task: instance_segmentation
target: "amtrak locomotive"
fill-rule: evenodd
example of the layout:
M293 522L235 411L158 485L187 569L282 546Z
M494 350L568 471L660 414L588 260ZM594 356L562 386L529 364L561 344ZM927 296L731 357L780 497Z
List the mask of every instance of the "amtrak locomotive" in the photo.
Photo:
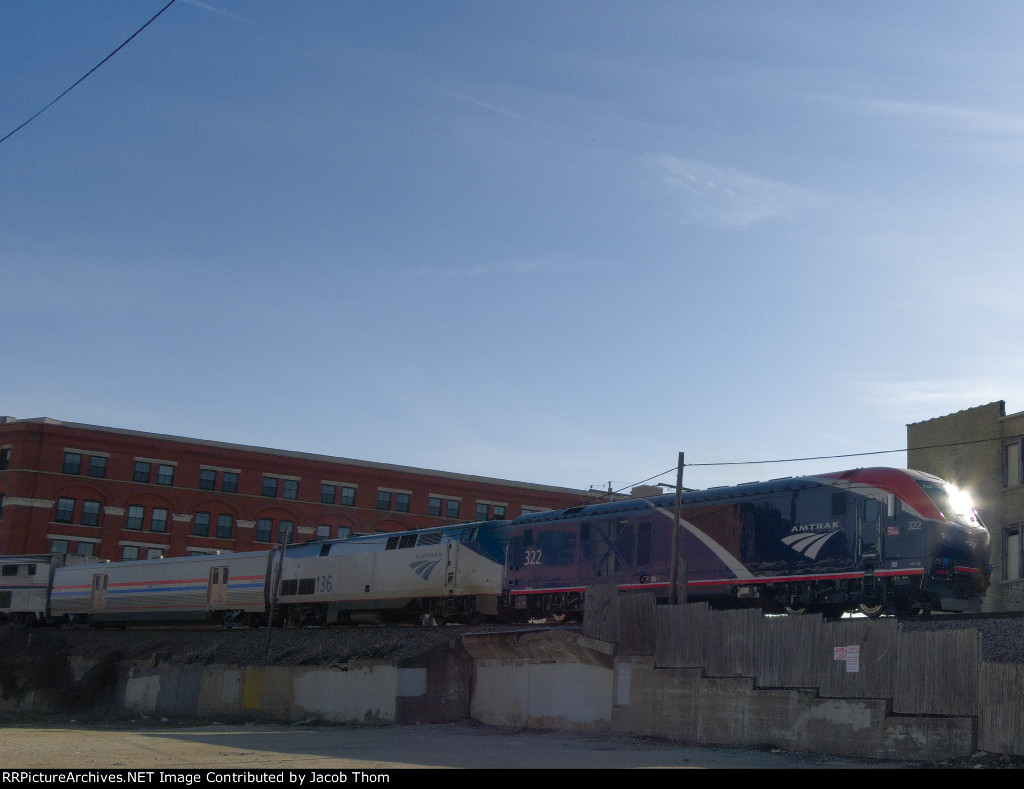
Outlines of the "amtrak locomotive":
M990 537L966 494L943 480L921 472L884 468L871 468L683 493L681 499L678 541L688 600L707 600L718 606L756 605L773 612L820 612L833 617L855 610L867 614L977 610L990 579ZM558 619L581 612L585 587L613 583L620 591L653 593L657 598L669 597L674 494L522 516L512 523L505 579L505 603L513 610L529 616L547 615Z
M488 619L563 619L581 614L586 588L613 584L619 591L669 599L675 496L663 495L525 515L513 521L493 521L296 544L273 550L121 562L58 555L0 557L0 615L27 622L92 623L203 621L249 624L342 624L385 620L478 622ZM990 580L990 539L965 493L933 475L889 468L872 468L682 493L678 529L679 581L690 600L706 600L717 606L758 606L770 612L819 612L834 618L852 610L868 614L977 610Z

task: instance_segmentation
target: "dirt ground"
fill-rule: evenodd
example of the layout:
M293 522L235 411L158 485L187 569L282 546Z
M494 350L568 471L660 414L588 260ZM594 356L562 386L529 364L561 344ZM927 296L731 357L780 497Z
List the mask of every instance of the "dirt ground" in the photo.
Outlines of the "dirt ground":
M889 769L922 767L920 763L849 759L777 750L700 747L628 735L510 730L468 723L460 724L371 727L348 726L222 725L189 726L176 723L140 720L120 725L85 726L77 722L16 724L0 727L0 769L58 768L99 769L347 769L380 770L439 768L499 769L630 768L782 769Z

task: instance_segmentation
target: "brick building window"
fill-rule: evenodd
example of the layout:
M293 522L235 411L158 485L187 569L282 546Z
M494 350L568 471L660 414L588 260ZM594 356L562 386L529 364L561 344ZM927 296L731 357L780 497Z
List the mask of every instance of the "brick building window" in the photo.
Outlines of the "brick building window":
M88 471L88 477L104 478L106 476L107 462L107 458L99 456L92 456L89 458Z
M128 561L137 560L139 557L139 547L137 546L126 545L122 547L122 555L121 557L122 561Z
M391 492L388 491L378 490L377 509L380 510L390 510L391 506Z
M318 524L316 528L316 536L318 540L323 540L330 539L331 535L331 529L330 525Z
M232 536L233 520L231 515L227 514L220 514L217 519L216 534L217 537L223 539L230 539Z
M94 555L95 545L94 543L79 540L77 543L76 552L79 555L86 556L90 556Z
M295 533L294 522L282 520L279 524L278 531L278 536L279 542L283 542L286 544L290 544L293 542Z
M52 539L50 542L50 552L55 553L66 554L68 551L68 541L63 539Z
M499 505L497 504L493 506L493 518L500 520L505 519L506 515L507 509L505 505Z
M429 497L428 504L428 514L432 516L440 516L442 513L442 499L438 497Z
M203 490L215 490L217 473L215 470L209 469L200 469L199 488Z
M1017 581L1022 579L1022 558L1021 525L1017 524L1006 528L1004 534L1004 581Z
M270 542L272 538L272 526L273 522L271 518L261 518L257 520L255 539L261 542Z
M160 485L167 485L169 486L174 484L174 465L158 465L157 476L156 482Z
M126 528L133 530L141 530L143 526L145 510L144 506L132 505L128 509L128 513L126 521Z
M225 471L222 475L221 491L233 493L237 491L238 487L239 475L237 472L229 472Z
M91 500L85 500L83 505L80 524L88 526L95 526L99 525L100 506L100 502Z
M396 493L396 510L399 512L410 512L410 494L404 493Z
M337 488L334 484L323 483L321 489L321 503L328 504L335 504Z
M299 480L283 479L282 494L282 498L293 500L297 499Z
M68 474L79 474L81 470L81 466L82 458L81 454L72 452L65 452L62 469L63 473Z
M7 447L7 448L0 449L0 470L5 470L8 468L10 460L11 448Z
M344 486L341 489L341 499L340 503L345 506L355 506L356 489L354 487Z
M193 536L208 537L210 532L211 514L207 512L200 511L195 513L193 524Z
M1021 454L1022 443L1019 439L1004 445L1003 474L1003 487L1014 487L1020 485L1022 481L1022 470L1024 467Z
M476 519L479 521L484 521L488 519L489 509L489 505L485 503L478 502L476 508Z
M54 520L60 523L72 523L75 505L75 499L71 498L58 498Z
M133 482L149 483L151 476L151 465L149 462L141 461L136 461L134 465L133 478Z
M460 502L456 499L449 499L446 503L446 516L449 518L459 518Z
M169 512L166 508L153 508L151 516L151 526L150 528L152 532L166 532L167 528Z
M266 476L263 478L262 493L263 496L276 497L277 493L278 479L275 477L270 477Z

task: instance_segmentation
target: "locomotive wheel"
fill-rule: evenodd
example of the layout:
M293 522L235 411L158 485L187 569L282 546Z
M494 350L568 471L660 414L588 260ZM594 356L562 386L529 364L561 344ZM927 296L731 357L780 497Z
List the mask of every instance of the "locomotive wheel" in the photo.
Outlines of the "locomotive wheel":
M876 618L880 616L884 609L884 604L876 604L860 603L858 608L863 615L869 618Z
M550 621L555 624L559 624L564 623L567 617L567 614L563 612L550 612L549 617Z
M785 605L784 609L787 614L795 616L800 615L807 613L807 605Z

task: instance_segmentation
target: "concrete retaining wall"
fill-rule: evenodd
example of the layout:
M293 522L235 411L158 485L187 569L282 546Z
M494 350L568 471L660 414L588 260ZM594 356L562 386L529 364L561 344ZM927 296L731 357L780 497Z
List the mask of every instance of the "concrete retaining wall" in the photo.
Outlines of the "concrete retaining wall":
M354 660L341 667L189 665L157 662L101 663L72 658L60 669L70 680L60 697L23 686L13 693L7 677L0 708L68 708L68 688L80 688L79 703L108 704L150 715L222 719L320 720L339 723L396 724L454 722L471 718L487 724L531 728L624 732L704 744L771 746L851 756L938 760L969 755L978 749L1024 756L1024 715L1018 700L1024 691L1024 667L980 663L975 631L907 637L888 622L825 623L818 618L759 620L748 612L715 613L690 606L688 611L657 612L694 625L689 642L677 632L652 641L651 655L619 654L617 645L566 629L466 635L460 641L409 661ZM859 645L864 671L857 675L832 656L835 644ZM710 662L699 658L696 636L716 655ZM932 656L914 672L908 656ZM955 664L975 667L966 676L950 671ZM786 669L778 660L799 663Z

